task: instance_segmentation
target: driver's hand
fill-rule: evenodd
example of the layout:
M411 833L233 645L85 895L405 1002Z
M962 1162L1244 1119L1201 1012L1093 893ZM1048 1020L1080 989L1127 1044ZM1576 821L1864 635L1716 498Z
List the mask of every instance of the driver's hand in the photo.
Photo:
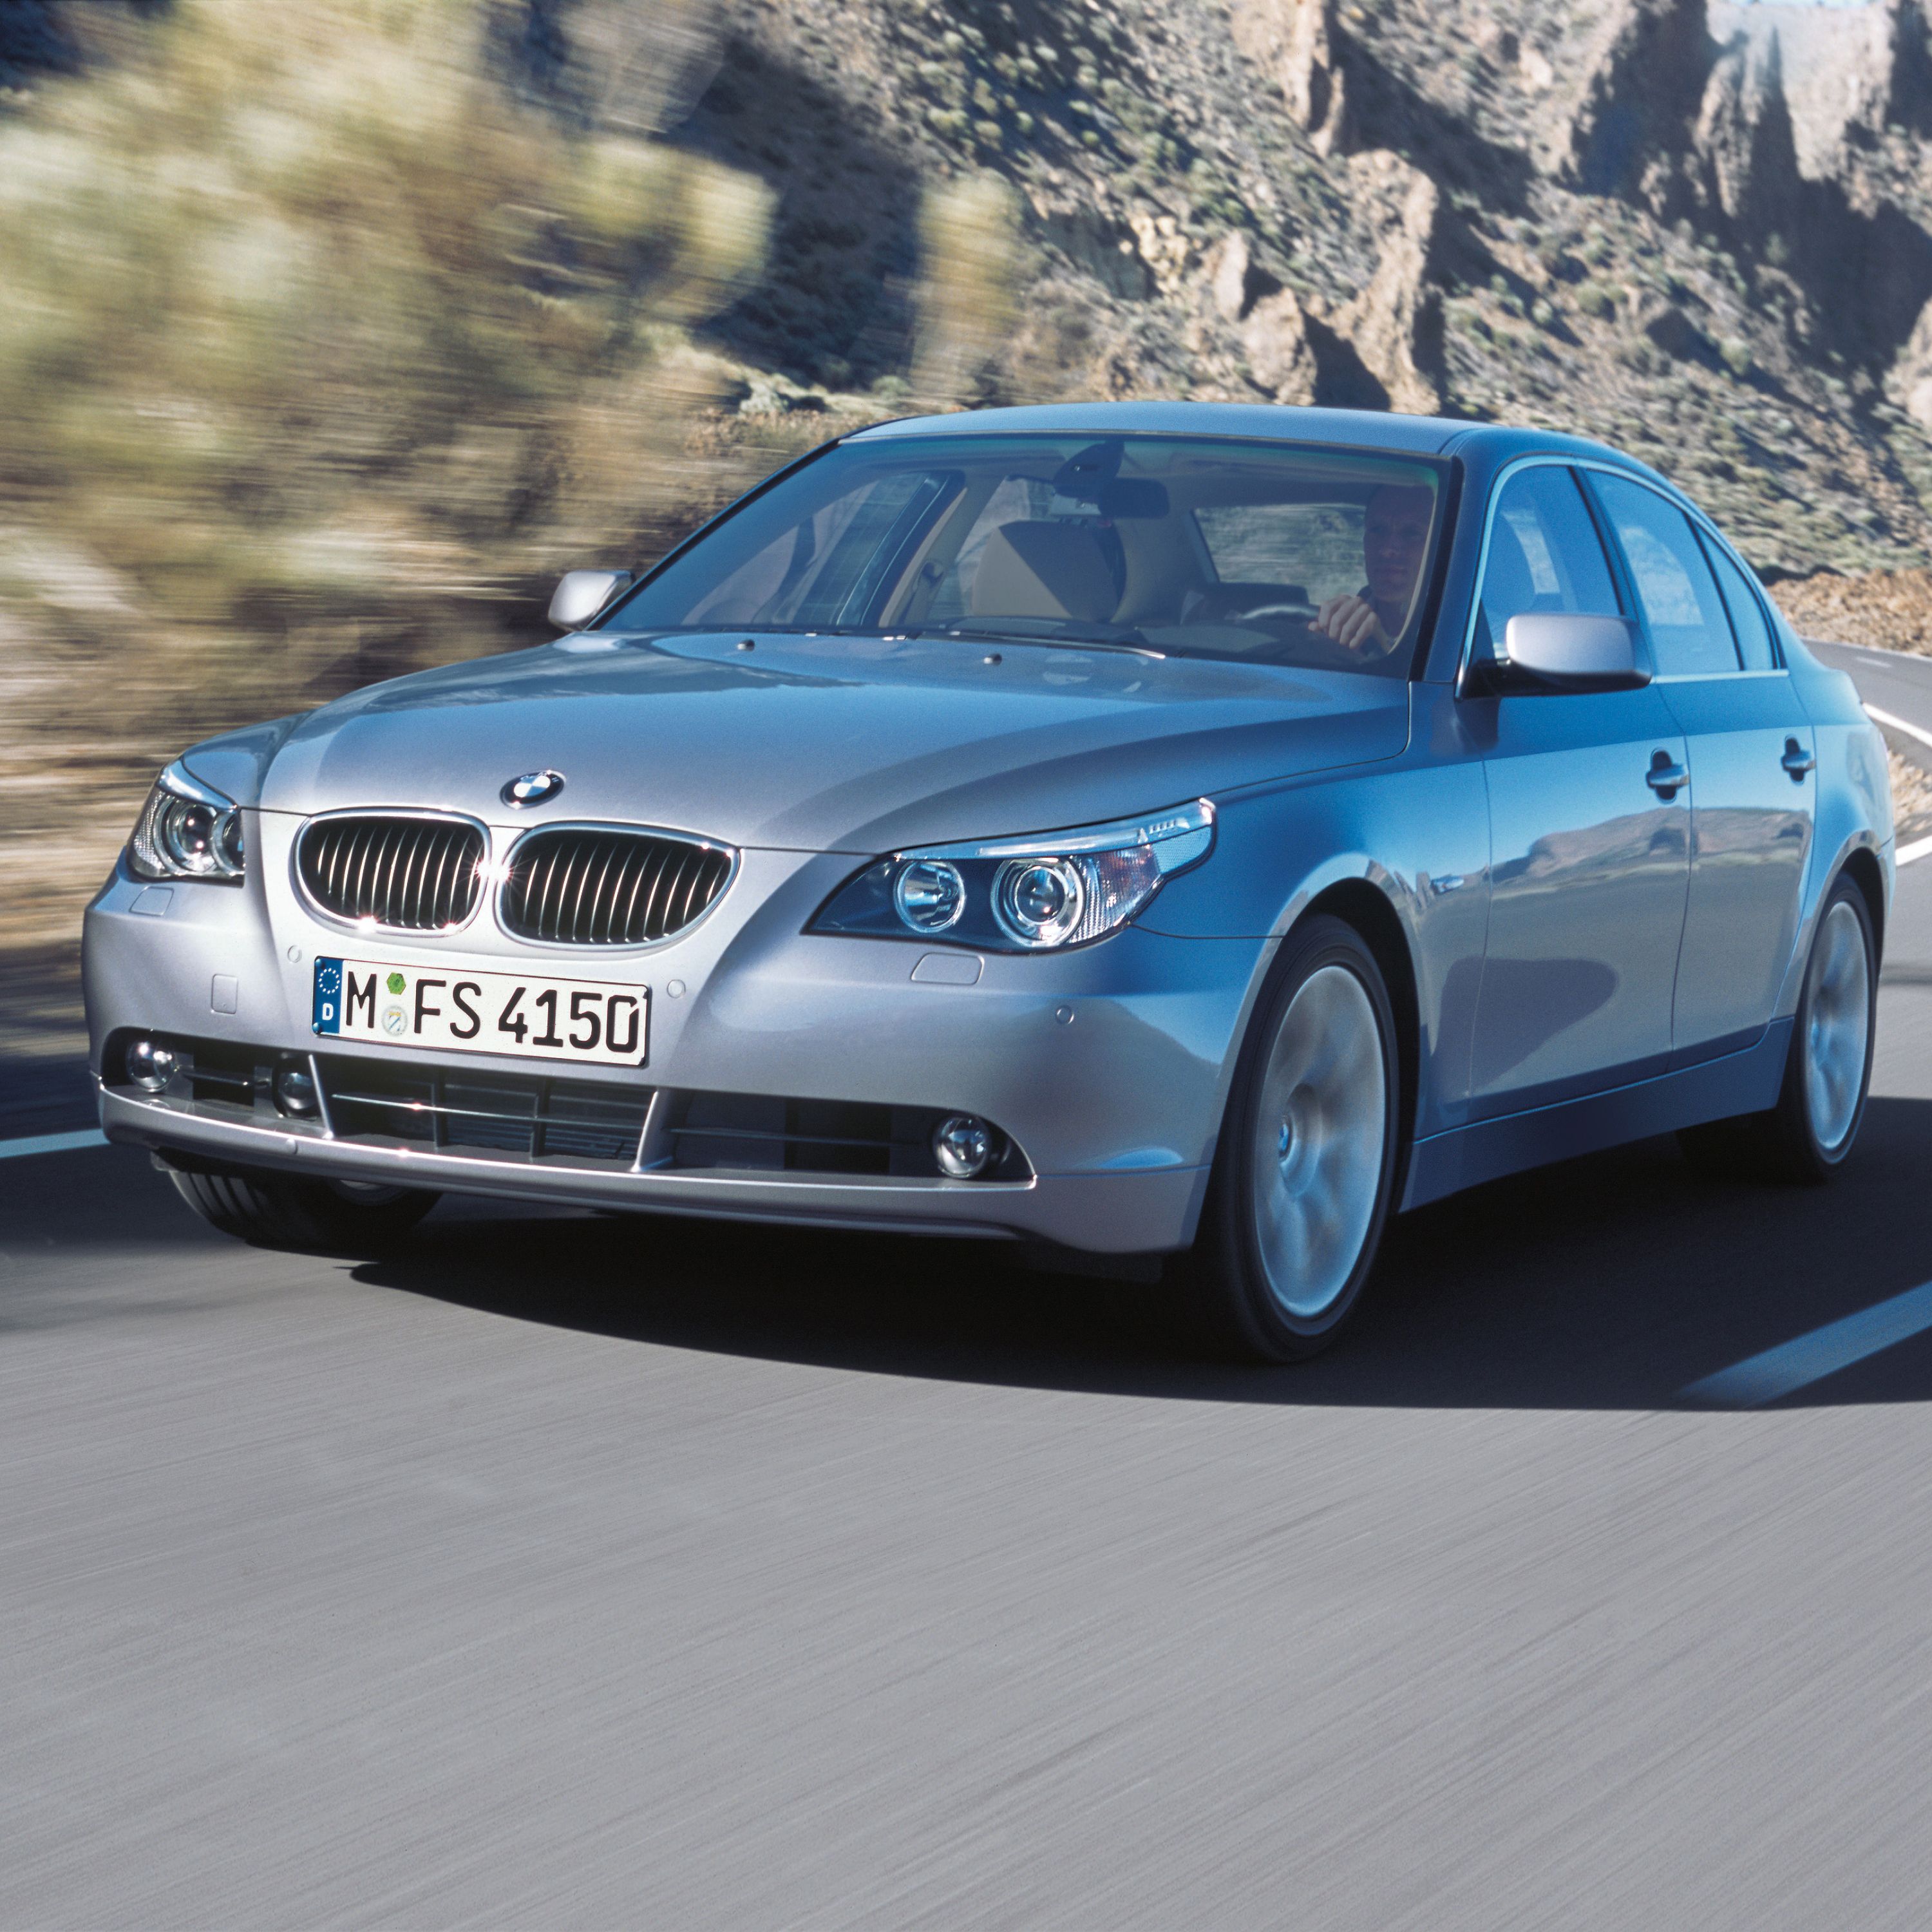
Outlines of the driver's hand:
M1356 595L1346 594L1329 598L1320 608L1311 628L1334 640L1354 656L1365 660L1388 654L1394 645L1370 604Z

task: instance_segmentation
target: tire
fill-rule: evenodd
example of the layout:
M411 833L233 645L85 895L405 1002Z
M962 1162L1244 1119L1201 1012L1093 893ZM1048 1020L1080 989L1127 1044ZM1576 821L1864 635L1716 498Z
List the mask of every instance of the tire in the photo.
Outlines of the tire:
M1391 1003L1375 958L1356 930L1338 918L1318 914L1296 928L1283 944L1238 1065L1197 1243L1180 1271L1193 1328L1216 1353L1277 1364L1309 1358L1328 1347L1356 1308L1374 1262L1391 1208L1402 1132L1396 1039Z
M170 1177L183 1199L215 1229L256 1246L277 1249L355 1253L380 1253L414 1226L439 1198L432 1192L295 1178L252 1170L215 1170L197 1166L193 1169L170 1167Z
M1865 1109L1875 1042L1877 975L1874 934L1865 896L1852 880L1841 874L1826 900L1808 962L1780 1096L1772 1109L1679 1130L1678 1141L1694 1166L1725 1177L1818 1186L1833 1179L1856 1143Z

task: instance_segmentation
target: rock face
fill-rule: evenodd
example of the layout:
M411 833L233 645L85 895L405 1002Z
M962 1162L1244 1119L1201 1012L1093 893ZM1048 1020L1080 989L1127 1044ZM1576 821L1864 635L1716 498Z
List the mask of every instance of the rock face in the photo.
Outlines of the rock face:
M1893 399L1928 436L1932 436L1932 302L1928 303L1888 373L1887 387Z
M874 391L884 413L911 366L928 203L982 172L1014 190L1016 321L984 382L1010 399L1138 394L1238 397L1518 418L1606 436L1665 470L1719 514L1756 562L1775 572L1932 559L1932 0L1876 0L1864 8L1727 4L1720 0L718 0L717 74L674 137L766 178L779 209L766 278L712 332L720 353L819 392ZM520 0L569 36L573 18L626 14L626 0Z
M1614 0L1581 50L1573 80L1552 100L1549 124L1534 142L1536 158L1544 170L1580 192L1593 195L1642 196L1660 214L1674 212L1676 164L1682 152L1712 59L1704 0Z
M1342 148L1348 128L1348 74L1338 57L1342 43L1335 16L1334 0L1234 0L1230 14L1235 41L1250 58L1276 78L1290 113L1318 154L1327 154Z
M1361 292L1340 312L1336 328L1387 392L1390 408L1405 413L1435 415L1442 405L1442 296L1431 278L1441 199L1434 182L1384 149L1358 157L1352 170L1358 176L1378 176L1400 195L1394 216L1382 234L1374 274Z
M1708 20L1712 39L1721 45L1743 42L1761 57L1774 45L1778 48L1798 152L1808 175L1832 172L1845 142L1868 145L1891 128L1920 135L1932 130L1932 28L1925 0L1875 0L1855 9L1738 5L1712 0Z

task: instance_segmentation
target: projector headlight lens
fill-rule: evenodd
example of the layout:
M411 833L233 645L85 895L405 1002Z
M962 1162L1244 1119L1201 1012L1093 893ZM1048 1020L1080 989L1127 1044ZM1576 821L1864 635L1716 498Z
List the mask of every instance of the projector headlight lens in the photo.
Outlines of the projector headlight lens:
M1064 856L1007 861L996 876L993 896L994 915L1002 929L1022 945L1032 949L1060 944L1079 928L1088 894L1079 862Z

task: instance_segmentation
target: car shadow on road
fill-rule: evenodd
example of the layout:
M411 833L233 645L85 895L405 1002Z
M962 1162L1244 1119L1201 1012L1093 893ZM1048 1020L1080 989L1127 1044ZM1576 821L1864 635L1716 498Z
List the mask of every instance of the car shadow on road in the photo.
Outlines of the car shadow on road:
M1226 1366L1188 1355L1174 1332L1166 1286L1040 1272L1016 1251L980 1244L770 1229L663 1216L506 1216L488 1203L447 1204L402 1251L356 1269L356 1279L512 1318L656 1344L907 1376L1198 1400L1384 1406L1642 1408L1685 1406L1680 1390L1718 1370L1932 1278L1932 1100L1876 1099L1849 1168L1830 1189L1790 1189L1710 1180L1694 1173L1667 1138L1496 1183L1398 1220L1358 1326L1318 1360L1282 1371ZM1932 1399L1932 1340L1906 1343L1786 1399L1792 1406Z
M30 1055L0 1048L0 1140L82 1129L98 1124L98 1103L85 1058L76 1055Z

